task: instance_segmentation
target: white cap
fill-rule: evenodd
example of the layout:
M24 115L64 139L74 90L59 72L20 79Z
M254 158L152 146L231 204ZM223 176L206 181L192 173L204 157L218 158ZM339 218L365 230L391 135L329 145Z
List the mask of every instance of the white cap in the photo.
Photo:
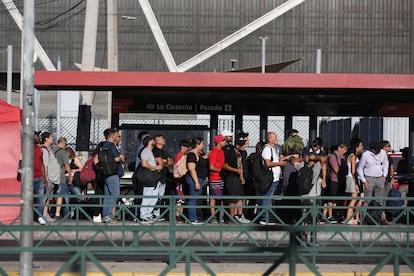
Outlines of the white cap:
M232 132L229 130L223 130L221 134L225 137L228 136L233 136L233 132Z

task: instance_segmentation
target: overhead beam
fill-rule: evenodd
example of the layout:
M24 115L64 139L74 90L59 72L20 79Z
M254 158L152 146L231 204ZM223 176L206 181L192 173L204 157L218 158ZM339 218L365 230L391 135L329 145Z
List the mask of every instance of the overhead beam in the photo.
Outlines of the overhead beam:
M177 72L177 66L173 56L170 50L167 42L160 27L155 15L148 0L139 0L139 3L143 11L147 21L150 27L154 37L168 68L170 72Z
M119 88L128 88L141 89L150 87L157 88L226 88L234 89L238 88L242 89L259 88L272 89L277 88L300 89L357 89L352 93L360 93L360 89L368 89L381 90L388 89L404 91L414 95L414 74L332 74L296 73L263 74L257 73L224 73L190 72L180 73L158 72L91 72L69 71L54 72L42 71L35 71L35 86L39 89L66 89L70 90L88 88L86 89L105 90Z
M34 39L34 51L43 65L46 70L51 71L56 71L56 68L39 42L35 36ZM20 30L21 32L23 29L23 18L21 14L14 3L13 0L2 0L3 3L13 19Z
M187 71L196 66L232 45L262 27L299 5L307 0L289 0L262 16L248 24L242 28L221 40L210 47L191 58L181 64L177 68L179 72L183 72Z

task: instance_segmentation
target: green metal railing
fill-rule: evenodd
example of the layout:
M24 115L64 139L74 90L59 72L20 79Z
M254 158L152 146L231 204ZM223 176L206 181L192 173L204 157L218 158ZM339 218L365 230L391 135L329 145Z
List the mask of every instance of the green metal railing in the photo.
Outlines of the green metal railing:
M117 224L94 223L88 208L102 206L102 199L106 196L88 195L88 198L96 198L101 201L93 205L83 202L72 205L72 219L68 213L66 219L44 225L21 225L17 218L12 224L0 224L0 241L10 241L0 248L0 255L17 255L23 252L31 252L35 255L49 255L52 261L54 255L67 258L65 263L56 274L60 275L77 262L80 266L81 275L86 275L86 261L93 262L105 275L112 275L102 264L102 260L111 256L125 256L138 259L150 256L155 256L160 259L168 260L168 265L160 275L165 275L181 262L186 264L186 273L190 274L190 263L196 262L211 275L215 274L207 264L211 258L229 259L236 258L269 260L270 264L264 275L268 275L284 262L289 262L289 272L294 275L297 262L303 262L315 275L320 275L316 264L320 259L356 257L363 263L364 259L376 258L380 261L370 275L375 275L384 265L392 263L395 275L399 275L399 264L404 264L414 271L414 242L414 198L406 198L408 207L401 208L401 212L391 225L382 225L378 222L373 225L366 225L361 221L358 225L334 224L324 216L324 208L320 203L327 200L345 201L350 197L317 197L304 201L302 197L271 197L275 206L262 208L254 204L247 205L248 202L255 202L262 197L243 197L245 213L252 213L251 222L246 224L237 223L233 218L229 218L229 224L221 222L215 224L216 215L223 213L225 217L230 217L229 206L217 206L214 215L210 215L208 202L211 197L205 196L193 197L201 201L197 208L207 221L201 225L194 225L189 223L177 224L175 220L177 209L175 196L163 196L166 203L157 205L166 221L156 221L151 224L142 223L135 215L135 208L141 207L120 204L116 209ZM33 246L29 248L20 247L20 238L23 231L33 232ZM354 207L366 220L375 219L367 210L382 208L389 211L392 207L368 206L370 207ZM275 221L276 225L261 225L257 223L262 212ZM183 210L181 216L188 222L187 212L188 206L180 206ZM339 206L334 210L344 211L349 207ZM391 198L373 198L373 200L396 200ZM0 267L0 275L6 275L5 271ZM1 195L9 198L14 195ZM231 197L219 197L226 200ZM357 198L363 200L368 198Z

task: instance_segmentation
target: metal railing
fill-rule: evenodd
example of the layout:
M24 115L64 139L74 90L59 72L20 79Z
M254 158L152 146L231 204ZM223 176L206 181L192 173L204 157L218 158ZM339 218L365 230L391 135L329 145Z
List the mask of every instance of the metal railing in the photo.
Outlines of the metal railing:
M243 197L243 208L246 214L250 214L251 223L241 224L230 216L229 206L217 206L215 212L211 216L208 196L186 197L186 199L196 198L201 202L197 207L200 214L205 220L201 225L190 224L187 214L188 206L176 206L176 196L163 196L164 204L157 203L161 216L167 220L161 222L159 218L152 223L141 222L135 212L142 206L119 204L116 209L117 224L95 223L90 212L90 207L102 207L105 196L85 195L80 198L81 202L72 205L72 210L64 219L45 225L21 225L17 218L12 224L0 224L0 241L10 241L0 248L0 255L17 255L23 252L31 252L35 255L50 255L49 261L55 256L66 258L65 263L55 274L60 275L76 262L80 267L81 276L86 274L86 262L93 262L105 275L112 275L101 261L109 256L125 256L138 259L151 256L168 261L168 265L159 275L165 275L179 263L185 262L186 273L190 274L190 263L197 262L208 274L215 275L207 263L211 258L230 259L234 258L267 260L270 266L263 274L268 275L284 262L288 262L291 275L295 274L297 262L302 262L316 275L321 275L316 266L319 259L357 257L361 262L373 258L378 259L378 264L369 275L374 275L382 269L384 265L392 263L395 275L399 275L399 266L404 263L414 272L414 250L413 246L414 234L414 198L406 198L407 206L401 207L401 211L390 225L382 225L374 216L370 210L379 209L391 210L396 208L387 206L354 207L366 221L374 221L372 225L368 225L361 220L358 225L335 224L324 215L324 207L321 203L332 200L339 201L350 200L350 197L314 197L306 200L302 197L288 197L272 196L274 207L260 207L254 203L262 197ZM19 246L22 231L30 231L33 235L33 246L29 248ZM276 225L263 225L257 224L262 214ZM220 220L215 224L218 214L223 214L228 220L228 224ZM177 211L186 223L176 224ZM349 207L345 206L336 206L335 210L342 213ZM375 200L392 201L397 199L389 198L371 198ZM84 201L86 196L90 199L96 199L96 204ZM129 196L128 198L142 199L142 196ZM0 275L8 275L1 267ZM231 197L219 197L225 200ZM364 201L368 198L356 198ZM17 195L0 195L8 197ZM77 199L76 195L70 198Z

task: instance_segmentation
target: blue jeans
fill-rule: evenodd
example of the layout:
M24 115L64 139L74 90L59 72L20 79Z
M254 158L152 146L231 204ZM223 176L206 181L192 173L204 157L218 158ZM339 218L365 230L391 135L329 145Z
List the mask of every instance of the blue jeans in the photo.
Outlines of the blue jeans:
M116 205L117 200L120 193L120 180L118 175L113 175L106 178L105 177L104 184L104 195L107 196L112 196L110 197L105 197L103 200L103 209L102 213L103 217L112 217L112 211L113 209Z
M200 188L199 190L195 190L195 183L193 179L190 175L186 175L185 179L187 183L188 187L188 192L190 196L196 196L201 194L203 190L204 179L200 178L198 179L200 184ZM198 220L195 206L197 205L197 199L195 198L189 198L191 199L187 199L187 204L185 205L189 206L188 211L188 217L191 222Z
M68 184L68 180L66 176L66 181L65 183L61 183L58 188L57 194L62 196L63 197L65 201L64 210L64 214L65 216L69 214L70 212L70 204L69 193L79 196L76 200L78 202L80 202L81 198L80 199L81 194L82 196L81 189L73 184L71 185Z
M35 178L33 179L34 193L36 195L43 195L45 194L45 190L43 177L38 177L40 178ZM39 217L42 217L45 204L45 198L43 197L38 197L34 200L36 200L36 205L35 205L38 210L39 214L38 213Z
M279 181L272 182L272 183L270 187L267 192L262 196L266 198L264 198L259 201L261 207L261 219L265 221L267 221L268 215L268 211L265 207L271 206L271 198L273 195L277 186L279 185Z

